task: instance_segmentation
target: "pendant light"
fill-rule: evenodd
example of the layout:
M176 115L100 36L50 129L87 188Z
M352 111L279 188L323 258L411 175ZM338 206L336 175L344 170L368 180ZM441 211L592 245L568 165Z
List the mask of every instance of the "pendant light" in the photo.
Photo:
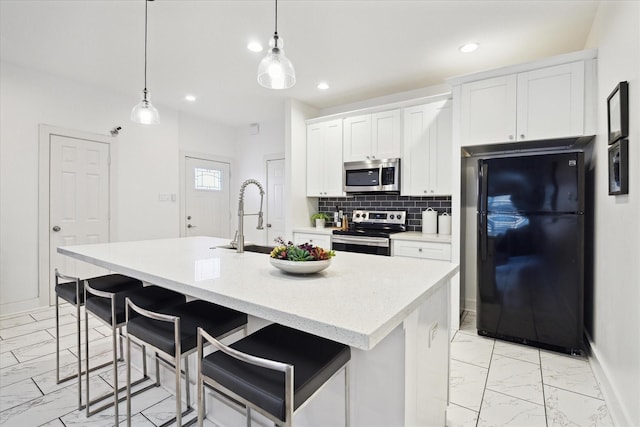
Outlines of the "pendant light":
M277 27L277 0L275 0L275 32L269 44L270 48L266 56L261 61L258 68L257 79L259 84L264 87L272 89L285 89L293 87L296 81L295 72L293 65L285 55L283 49L284 41L278 36Z
M159 114L157 109L151 104L149 91L147 89L147 28L148 14L147 10L148 2L154 0L145 0L145 39L144 62L144 88L142 92L142 99L133 109L131 115L131 120L134 122L144 124L159 124Z

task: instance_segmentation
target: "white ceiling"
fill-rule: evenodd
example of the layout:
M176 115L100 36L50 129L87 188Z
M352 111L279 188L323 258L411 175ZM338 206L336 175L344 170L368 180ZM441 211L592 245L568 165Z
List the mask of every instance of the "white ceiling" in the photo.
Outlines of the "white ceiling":
M345 0L331 1L279 0L278 32L285 42L285 52L296 68L297 84L293 89L274 91L260 87L256 81L257 65L264 53L252 53L245 46L254 38L266 45L274 30L274 2L270 0L245 1L157 0L149 4L149 54L148 87L161 114L164 105L234 126L263 121L281 113L284 99L292 97L320 109L442 83L446 77L534 60L549 56L583 49L599 2L582 0L422 1ZM130 96L133 108L143 87L144 0L0 0L1 60L56 74ZM460 54L458 47L468 41L478 41L482 46L473 54ZM315 86L322 79L332 87L320 92ZM184 100L186 92L199 98L192 105Z

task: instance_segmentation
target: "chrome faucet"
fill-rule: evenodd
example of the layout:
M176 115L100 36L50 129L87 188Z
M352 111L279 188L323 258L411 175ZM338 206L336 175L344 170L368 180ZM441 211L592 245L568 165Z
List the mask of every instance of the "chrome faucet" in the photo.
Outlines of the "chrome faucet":
M244 252L244 231L243 222L244 216L251 215L258 215L258 224L256 229L261 230L263 229L263 213L262 209L263 205L263 200L265 192L261 184L256 179L248 179L242 183L239 196L238 217L238 229L236 233L236 248L238 253ZM244 194L246 187L250 184L254 184L260 189L260 211L256 214L244 214Z

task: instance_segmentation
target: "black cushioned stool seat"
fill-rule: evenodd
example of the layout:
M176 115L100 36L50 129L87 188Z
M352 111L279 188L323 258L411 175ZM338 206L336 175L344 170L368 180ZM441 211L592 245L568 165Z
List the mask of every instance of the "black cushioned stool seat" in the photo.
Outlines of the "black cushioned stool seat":
M196 300L186 303L167 307L158 311L164 314L180 317L180 342L181 352L184 353L195 348L197 344L197 328L201 327L214 337L222 336L231 331L246 325L247 321L247 315L243 313L221 306L201 300ZM156 320L143 316L137 316L127 322L127 332L145 342L169 354L175 354L175 336L173 324L165 321Z
M143 284L140 280L119 274L111 274L87 279L91 287L101 291L113 292L117 292L128 289L142 288ZM68 282L64 283L56 284L55 289L57 296L74 305L77 303L76 292L76 282ZM84 304L84 281L80 281L79 291L80 295L80 305Z
M165 306L178 304L186 302L186 297L182 294L171 290L156 286L149 286L136 289L117 292L115 296L115 323L119 325L125 322L125 299L128 297L137 305L142 308L154 311ZM111 300L106 298L101 298L87 297L86 309L107 323L112 324Z
M168 364L173 368L175 373L176 405L176 417L163 425L173 425L174 420L178 426L182 426L182 417L194 411L191 405L189 379L188 356L196 350L199 327L213 336L221 339L247 326L248 315L207 301L196 300L189 302L165 307L153 312L149 310L138 310L142 308L134 301L128 304L127 339L127 354L130 354L130 342L133 341L145 347L149 346L162 356L160 360ZM131 372L130 358L127 357L127 418L131 416L130 390ZM184 366L184 370L187 411L182 412L181 385L182 370L180 366ZM157 375L157 385L161 384ZM193 418L187 425L195 421Z
M77 372L68 375L63 378L60 375L60 365L59 310L59 298L64 300L75 306L76 310L76 330L77 354L81 354L81 320L80 309L84 302L85 295L84 288L85 281L77 277L66 276L62 274L56 268L55 272L56 314L56 380L57 384L76 378L86 372L81 369L81 357L78 358L78 363ZM126 289L130 289L141 288L143 285L141 281L130 277L118 274L110 274L91 278L86 280L90 282L93 287L102 291L117 292ZM82 388L81 381L78 381L78 409L82 409ZM108 363L97 366L93 366L92 371L108 365ZM60 280L72 280L61 284Z
M244 353L262 358L289 364L294 366L294 411L310 397L350 360L350 347L336 342L277 324L272 324L234 343L230 347ZM281 420L285 420L285 373L256 366L241 361L219 351L202 358L201 367L202 375L212 379L232 392L261 408Z
M128 298L140 307L147 310L156 310L166 306L183 303L187 300L183 294L157 286L152 286L123 290L118 292L100 291L94 288L92 282L88 282L85 291L87 295L85 306L85 318L88 323L88 314L91 313L109 325L112 329L113 355L113 376L114 388L112 392L91 401L89 386L89 375L86 376L86 416L88 417L108 407L114 406L115 426L119 424L118 394L121 390L118 386L116 332L126 324L126 299ZM85 357L86 371L89 371L89 361L90 355L89 348L88 329L85 329ZM113 402L102 406L94 410L90 409L91 404L105 399L113 394ZM136 384L148 379L145 360L143 367L143 379L136 382ZM144 347L142 356L144 362L146 357Z

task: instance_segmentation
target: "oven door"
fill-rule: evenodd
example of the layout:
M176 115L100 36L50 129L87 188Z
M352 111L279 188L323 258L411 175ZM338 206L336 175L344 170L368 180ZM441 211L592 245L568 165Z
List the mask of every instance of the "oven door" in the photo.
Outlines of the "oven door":
M390 256L390 239L385 237L368 237L360 236L338 235L332 235L332 250L341 251Z

